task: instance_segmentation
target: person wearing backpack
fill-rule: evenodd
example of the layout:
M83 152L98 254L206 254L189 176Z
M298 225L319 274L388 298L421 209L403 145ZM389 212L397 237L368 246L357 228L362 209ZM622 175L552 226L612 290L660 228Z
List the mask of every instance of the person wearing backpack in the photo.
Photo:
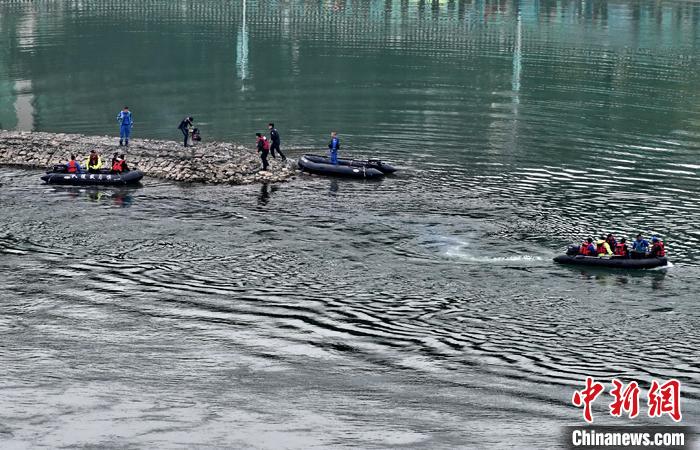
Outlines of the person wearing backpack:
M268 168L268 160L267 160L270 148L269 140L264 136L260 133L256 133L257 143L257 150L260 154L263 166L262 170L267 172Z

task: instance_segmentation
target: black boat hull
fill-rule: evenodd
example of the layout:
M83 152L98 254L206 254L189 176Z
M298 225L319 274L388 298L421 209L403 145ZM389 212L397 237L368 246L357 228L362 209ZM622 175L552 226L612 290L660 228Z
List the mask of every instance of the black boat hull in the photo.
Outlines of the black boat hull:
M324 175L358 178L381 178L386 174L390 174L396 171L395 167L377 160L368 160L364 161L356 160L338 159L338 164L332 164L329 158L318 155L311 155L307 154L299 158L298 164L300 169L307 172Z
M604 257L576 255L560 255L554 258L554 261L561 264L576 265L594 267L618 268L625 269L647 269L665 266L669 263L666 257L652 257L637 259L633 259L621 257Z
M144 175L141 171L135 170L119 174L113 174L104 172L98 173L69 173L49 172L40 178L48 184L55 184L79 186L121 186L138 184Z

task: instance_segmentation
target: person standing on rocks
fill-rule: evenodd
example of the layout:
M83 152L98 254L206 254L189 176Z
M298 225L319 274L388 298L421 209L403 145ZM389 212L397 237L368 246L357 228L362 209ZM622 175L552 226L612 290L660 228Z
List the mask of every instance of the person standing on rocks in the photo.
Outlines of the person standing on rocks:
M188 141L190 136L190 132L193 127L193 123L194 121L193 117L189 116L184 118L179 124L178 129L183 133L184 137L184 147L188 147Z
M119 112L117 116L117 120L120 124L120 139L119 144L120 146L124 145L128 146L129 144L130 131L133 126L133 121L131 112L129 110L128 106L124 106L123 110Z
M282 161L286 161L286 157L283 153L280 148L280 136L278 130L275 128L274 123L269 123L268 128L270 131L270 137L271 145L270 152L273 158L276 158L275 150L278 152L282 159Z
M260 154L263 166L262 170L267 172L268 168L268 161L267 159L270 147L269 142L261 133L256 133L257 143L257 150Z

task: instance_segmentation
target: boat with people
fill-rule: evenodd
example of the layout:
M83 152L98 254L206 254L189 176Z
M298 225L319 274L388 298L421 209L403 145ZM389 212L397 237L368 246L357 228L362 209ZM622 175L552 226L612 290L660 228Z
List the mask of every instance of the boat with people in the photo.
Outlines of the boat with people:
M595 256L573 255L566 254L555 257L554 261L561 264L603 267L610 268L633 269L649 269L668 265L668 261L666 257L649 257L634 259L617 256Z
M311 173L322 175L372 179L373 178L380 178L386 175L396 173L396 168L378 159L359 160L349 159L337 159L337 164L334 164L329 157L319 155L305 154L300 157L298 161L298 165L301 170Z
M138 184L144 176L143 172L136 170L131 170L127 172L115 173L109 169L101 169L88 172L68 172L66 165L56 165L44 174L41 179L48 184L57 184L79 186L97 185L110 186L122 186Z
M667 266L668 262L663 241L654 235L651 239L651 243L638 234L632 244L631 250L627 245L627 241L624 237L618 241L611 233L606 236L602 235L596 242L590 237L584 240L580 246L573 245L568 247L566 254L555 257L554 261L561 264L629 269L646 269Z

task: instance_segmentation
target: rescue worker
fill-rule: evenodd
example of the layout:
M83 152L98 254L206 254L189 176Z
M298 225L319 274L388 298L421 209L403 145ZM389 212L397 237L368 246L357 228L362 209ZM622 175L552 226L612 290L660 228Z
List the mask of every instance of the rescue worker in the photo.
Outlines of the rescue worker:
M93 149L91 151L89 156L85 163L85 165L89 173L95 173L99 171L103 166L102 160L99 154Z
M124 106L123 110L119 112L117 116L117 120L120 124L120 139L119 144L120 146L124 145L128 146L129 142L130 132L133 125L133 121L131 112L129 110L128 106Z
M260 154L263 166L262 170L267 172L268 168L268 163L267 159L270 147L269 142L266 137L261 135L261 133L256 133L257 143L257 150Z
M626 238L622 238L620 241L615 244L614 251L614 255L617 256L627 258L629 257L629 249L626 243Z
M270 131L270 139L271 143L270 148L270 152L273 158L277 158L276 157L275 151L277 151L281 157L282 161L286 161L286 156L282 152L280 148L280 136L278 130L274 127L274 123L269 123L268 128Z
M66 165L66 171L69 173L82 173L82 169L80 165L76 160L74 155L73 154L70 156L70 160Z
M647 240L643 238L641 234L638 234L635 240L632 245L632 250L630 253L630 257L634 259L638 259L645 258L649 249L650 244Z
M585 256L592 256L596 255L596 247L593 243L593 239L589 237L582 243L579 250L579 254Z
M654 235L652 238L652 246L650 252L650 257L665 257L665 250L663 242L658 238Z
M178 129L183 133L184 137L184 147L188 147L188 142L190 131L193 127L193 123L194 121L193 117L189 116L183 119L179 124Z
M614 250L616 246L617 242L617 241L612 233L609 233L606 238L606 242L607 242L610 248Z
M330 159L332 164L338 164L338 150L340 149L340 145L339 140L337 136L337 132L333 131L331 134L331 140L328 146L330 154Z
M114 160L112 165L111 172L114 173L120 173L126 172L130 171L125 160L125 156L126 155L122 154L115 160Z
M604 236L601 235L596 243L596 252L598 256L609 256L613 254L612 250L609 245Z

